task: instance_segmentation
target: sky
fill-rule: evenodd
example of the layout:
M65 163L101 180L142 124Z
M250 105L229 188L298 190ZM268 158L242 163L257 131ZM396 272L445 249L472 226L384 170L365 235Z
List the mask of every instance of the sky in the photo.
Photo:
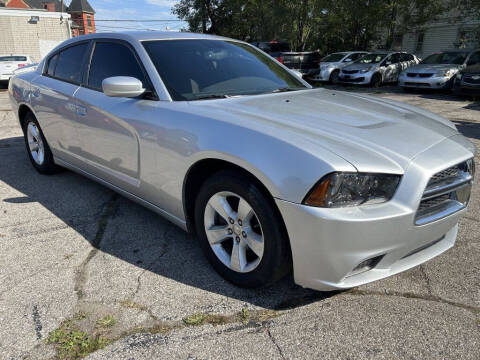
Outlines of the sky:
M176 16L171 13L171 9L179 0L89 0L89 2L96 12L95 16L97 32L137 30L166 30L166 27L173 31L188 27L185 22L173 21L158 21L154 22L150 21L141 22L141 20L179 20ZM102 22L101 19L124 20L140 20L140 22Z

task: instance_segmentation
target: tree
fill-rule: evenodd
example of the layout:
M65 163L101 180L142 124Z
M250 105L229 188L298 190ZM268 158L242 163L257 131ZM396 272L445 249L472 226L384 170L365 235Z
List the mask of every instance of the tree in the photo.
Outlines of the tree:
M324 53L332 51L349 50L368 50L373 44L382 43L386 48L390 48L396 34L401 34L413 27L420 26L460 3L464 6L475 5L480 9L480 0L445 0L439 1L423 0L257 0L181 0L172 10L179 18L188 22L190 31L210 33L251 41L286 40L295 50L319 49Z

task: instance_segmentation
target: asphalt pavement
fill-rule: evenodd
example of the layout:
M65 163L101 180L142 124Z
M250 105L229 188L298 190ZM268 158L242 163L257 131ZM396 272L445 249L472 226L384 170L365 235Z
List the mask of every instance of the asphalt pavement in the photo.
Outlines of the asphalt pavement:
M348 291L332 293L322 293L300 288L289 277L270 287L256 290L239 289L224 281L209 267L194 239L162 218L100 185L70 171L51 176L42 176L35 172L27 158L21 131L7 101L7 92L0 92L0 324L0 359L49 359L83 356L90 360L109 359L265 359L447 359L478 360L480 356L480 188L477 175L468 214L461 220L457 245L440 256L407 272ZM449 95L433 93L404 94L391 87L373 91L363 88L358 91L401 101L426 108L454 121L460 131L480 148L480 104Z

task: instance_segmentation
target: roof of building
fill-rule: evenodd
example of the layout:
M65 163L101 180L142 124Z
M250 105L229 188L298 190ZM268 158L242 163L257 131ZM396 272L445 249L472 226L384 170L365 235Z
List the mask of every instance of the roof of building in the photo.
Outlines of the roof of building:
M73 0L68 8L69 13L70 12L82 12L94 14L95 12L87 0Z

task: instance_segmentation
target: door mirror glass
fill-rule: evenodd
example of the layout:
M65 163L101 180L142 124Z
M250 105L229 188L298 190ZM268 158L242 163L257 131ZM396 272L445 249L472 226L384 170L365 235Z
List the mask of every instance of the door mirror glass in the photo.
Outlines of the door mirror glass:
M351 62L354 60L352 58L348 58L343 61L345 62Z
M389 60L385 62L385 66L388 66L392 64L392 61Z
M145 89L141 81L133 77L117 76L119 77L111 77L107 78L102 81L102 88L105 95L112 97L123 97L132 98L137 97L145 93Z

